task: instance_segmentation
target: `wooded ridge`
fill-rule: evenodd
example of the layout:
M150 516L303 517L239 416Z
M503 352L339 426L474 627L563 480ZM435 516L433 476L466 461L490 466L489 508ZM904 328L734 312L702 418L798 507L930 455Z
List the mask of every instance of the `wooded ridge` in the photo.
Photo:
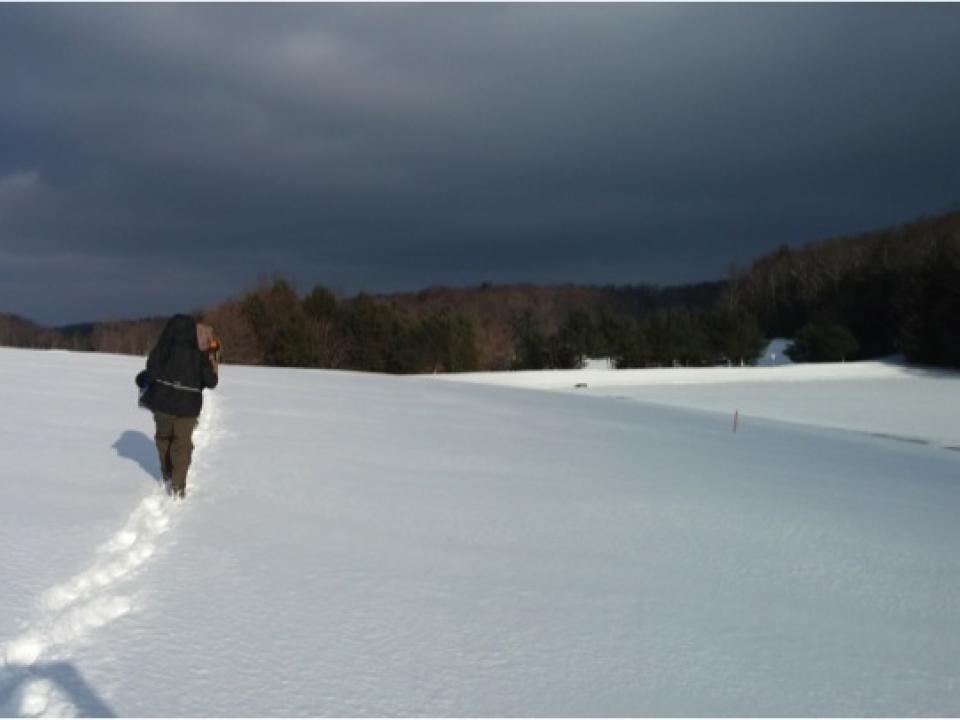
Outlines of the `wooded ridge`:
M224 344L224 361L230 363L349 369L399 373L579 367L585 357L611 357L619 368L753 362L768 337L793 337L792 356L801 361L852 360L902 353L916 363L960 367L960 211L881 231L811 243L797 250L784 246L720 281L680 286L484 285L466 288L432 287L419 292L341 297L319 284L303 296L282 276L193 315L217 328ZM0 314L0 345L147 354L167 318L149 318L48 328L15 316Z

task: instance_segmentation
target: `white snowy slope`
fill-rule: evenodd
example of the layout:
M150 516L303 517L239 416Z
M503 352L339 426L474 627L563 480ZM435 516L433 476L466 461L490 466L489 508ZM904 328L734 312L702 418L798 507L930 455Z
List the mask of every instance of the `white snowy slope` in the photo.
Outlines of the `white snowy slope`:
M960 555L960 452L871 435L753 417L734 435L724 414L576 394L350 373L223 367L220 389L207 393L186 503L169 501L157 488L151 417L135 407L136 358L0 349L0 548L0 714L35 716L107 714L130 716L251 715L593 715L960 715ZM841 403L854 377L806 382L808 391L826 383ZM948 377L921 379L944 385L943 403L952 398ZM770 379L770 389L792 381Z
M446 381L465 382L601 396L717 412L731 420L737 411L743 424L762 418L827 428L845 429L918 443L929 443L960 450L960 372L922 368L891 360L850 363L786 364L778 366L662 369L533 371L493 373L470 373L436 376Z

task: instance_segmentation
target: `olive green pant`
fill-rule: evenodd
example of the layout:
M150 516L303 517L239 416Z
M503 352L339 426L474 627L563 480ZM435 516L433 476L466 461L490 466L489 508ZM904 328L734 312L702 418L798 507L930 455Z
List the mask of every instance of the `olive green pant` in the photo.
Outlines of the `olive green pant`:
M185 494L187 474L191 460L194 447L192 441L192 433L197 424L197 418L181 417L155 412L154 416L156 428L155 439L159 455L163 479L171 481L171 490L181 496Z

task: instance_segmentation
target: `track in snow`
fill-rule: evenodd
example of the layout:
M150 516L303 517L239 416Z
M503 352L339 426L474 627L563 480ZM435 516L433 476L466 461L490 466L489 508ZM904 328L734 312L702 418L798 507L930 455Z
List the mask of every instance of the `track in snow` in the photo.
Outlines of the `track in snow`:
M161 537L170 529L178 503L157 488L141 501L118 531L97 549L92 563L83 571L43 592L37 601L36 619L27 631L0 646L0 716L63 717L111 714L67 661L73 653L73 649L93 632L134 611L140 601L127 582L154 557L160 546ZM196 491L196 478L204 476L206 450L216 438L217 402L209 393L194 438L195 449L191 467L189 491Z

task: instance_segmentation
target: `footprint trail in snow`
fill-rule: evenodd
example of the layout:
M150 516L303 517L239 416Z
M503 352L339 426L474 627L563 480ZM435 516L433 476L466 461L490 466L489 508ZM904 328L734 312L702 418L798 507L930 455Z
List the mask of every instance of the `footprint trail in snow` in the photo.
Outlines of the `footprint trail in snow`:
M125 583L155 555L161 536L169 530L177 502L167 497L158 490L145 497L130 515L121 529L97 549L94 561L87 569L43 592L38 601L37 618L28 630L12 640L0 644L0 716L51 717L71 717L80 714L96 714L96 708L79 707L58 685L38 670L52 662L60 667L70 658L72 647L94 631L135 610L137 602ZM190 477L195 478L204 475L204 451L215 437L217 401L208 395L194 438L195 448Z

